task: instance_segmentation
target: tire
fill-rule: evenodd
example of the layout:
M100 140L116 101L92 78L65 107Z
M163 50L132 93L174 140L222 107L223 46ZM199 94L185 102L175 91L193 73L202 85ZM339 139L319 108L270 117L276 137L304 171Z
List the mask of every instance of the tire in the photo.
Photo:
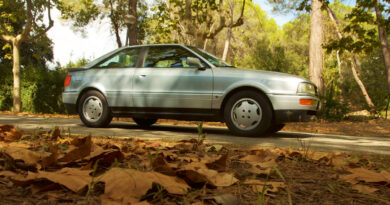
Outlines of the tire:
M158 119L153 119L141 118L137 118L133 117L134 122L136 122L136 124L142 128L148 128L157 122Z
M78 111L80 118L85 125L89 127L105 127L110 123L112 119L112 115L107 102L103 94L95 90L89 90L81 96L81 97L78 104Z
M285 125L286 124L272 124L269 128L267 132L267 134L273 134L281 130L282 130Z
M272 107L269 102L266 96L258 92L254 91L243 91L232 95L228 100L225 107L224 112L224 118L228 127L234 134L244 136L260 136L266 133L271 125L272 120L273 116Z

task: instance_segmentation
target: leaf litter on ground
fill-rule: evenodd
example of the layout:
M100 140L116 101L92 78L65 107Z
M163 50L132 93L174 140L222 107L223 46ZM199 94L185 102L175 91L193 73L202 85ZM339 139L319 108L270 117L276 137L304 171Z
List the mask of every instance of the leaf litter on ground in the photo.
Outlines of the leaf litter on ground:
M264 194L268 203L275 204L281 202L287 204L292 200L295 204L310 204L314 202L325 203L354 201L362 204L387 202L390 197L390 161L386 156L378 160L370 159L366 156L356 156L352 154L336 152L319 152L307 150L243 148L230 145L219 145L205 144L202 138L177 141L146 141L133 138L121 139L86 136L69 137L61 134L60 128L56 127L50 132L43 132L36 136L30 133L22 134L11 125L0 125L0 197L12 199L23 195L32 202L49 198L57 203L64 200L71 203L80 203L80 198L86 203L109 204L256 204L260 193ZM329 186L338 191L329 192ZM9 193L9 189L19 190Z

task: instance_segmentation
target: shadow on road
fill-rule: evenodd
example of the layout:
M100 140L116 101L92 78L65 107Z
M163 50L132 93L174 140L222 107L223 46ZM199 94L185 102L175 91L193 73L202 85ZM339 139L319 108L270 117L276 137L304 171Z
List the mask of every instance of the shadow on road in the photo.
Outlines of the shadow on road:
M158 125L154 125L147 129L142 130L149 131L167 131L171 132L180 133L197 134L198 132L197 127L186 126L180 125L166 125L156 124ZM278 132L271 135L250 137L255 138L259 137L264 138L306 138L313 137L313 136L309 134L282 132ZM214 127L204 127L203 129L203 133L210 134L223 135L231 137L243 138L240 136L234 135L226 128L220 127L222 128ZM116 128L132 130L136 130L143 129L135 124L131 123L123 123L113 122L107 127L110 128ZM85 126L84 124L80 124L80 126Z

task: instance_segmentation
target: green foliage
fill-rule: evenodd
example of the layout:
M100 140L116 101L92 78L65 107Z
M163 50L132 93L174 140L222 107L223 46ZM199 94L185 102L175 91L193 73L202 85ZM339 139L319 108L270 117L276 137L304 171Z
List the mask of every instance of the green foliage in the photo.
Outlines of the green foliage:
M335 120L339 121L344 119L349 110L349 107L347 103L342 101L337 97L336 92L338 92L337 88L335 88L335 83L331 83L330 87L325 91L325 95L321 97L322 106L321 109L321 118L324 118L330 120Z

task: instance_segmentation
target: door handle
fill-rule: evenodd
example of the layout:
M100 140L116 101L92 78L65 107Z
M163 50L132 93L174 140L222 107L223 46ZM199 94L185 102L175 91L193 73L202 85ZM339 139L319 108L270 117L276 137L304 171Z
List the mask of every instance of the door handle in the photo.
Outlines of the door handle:
M142 74L138 76L139 78L143 78L147 76L146 74Z

